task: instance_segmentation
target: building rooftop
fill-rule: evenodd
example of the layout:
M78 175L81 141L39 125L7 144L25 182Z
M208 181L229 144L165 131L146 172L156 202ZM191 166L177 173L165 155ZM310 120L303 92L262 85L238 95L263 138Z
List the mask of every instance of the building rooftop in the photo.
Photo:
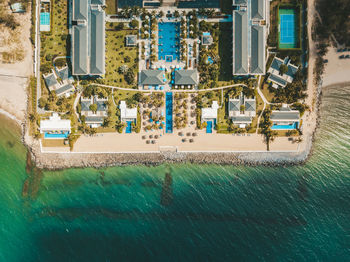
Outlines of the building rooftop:
M68 66L65 66L64 68L57 70L58 77L60 77L63 81L69 79L70 75L71 77Z
M52 74L49 74L45 76L43 76L44 78L45 84L46 82L47 87L51 87L56 85L57 83L58 85L58 82L55 74L54 73L50 73Z
M208 119L216 119L217 117L217 113L219 106L217 101L213 101L212 104L212 106L208 108L202 108L202 114L201 116L203 120Z
M175 77L174 81L175 85L197 85L198 81L198 74L197 70L176 70L175 73Z
M70 131L71 127L71 121L69 120L62 120L57 113L53 113L52 116L50 116L48 120L41 120L40 123L40 130L43 131L60 131L65 130Z
M127 35L125 38L126 47L127 46L135 46L137 43L137 36L135 35Z
M213 39L211 35L209 34L211 33L207 33L207 35L204 31L203 34L201 37L202 40L201 41L202 45L211 45L213 43Z
M159 85L164 84L163 79L163 77L164 71L160 70L142 70L140 73L140 84L143 85Z
M60 87L55 90L56 94L59 96L68 92L72 90L74 90L74 86L70 84L66 84L66 85Z
M270 74L268 80L272 81L280 86L285 87L288 83L292 83L294 79L294 77L298 70L298 67L292 64L291 63L289 58L287 57L283 60L277 57L276 56L273 60L271 65L268 71ZM287 66L288 69L287 72L282 75L281 76L280 68L283 64Z
M136 119L137 117L137 108L128 108L125 101L120 101L120 103L119 107L121 115L121 119Z
M233 40L233 74L242 75L248 74L248 51L247 47L248 47L247 43L248 39L248 17L247 12L234 12L233 17L233 33L234 31Z
M72 60L72 75L101 75L105 74L105 12L101 6L105 4L105 0L92 0L91 2L88 0L73 0L73 21L76 21L71 30L72 38L71 52Z
M297 110L293 110L288 107L283 107L279 110L273 110L270 117L271 121L275 122L282 121L299 121L300 117L300 112Z
M251 73L256 74L265 74L265 27L259 26L252 26L251 29L251 64L250 69Z
M266 8L265 1L263 0L251 0L251 17L254 19L265 19L265 6Z

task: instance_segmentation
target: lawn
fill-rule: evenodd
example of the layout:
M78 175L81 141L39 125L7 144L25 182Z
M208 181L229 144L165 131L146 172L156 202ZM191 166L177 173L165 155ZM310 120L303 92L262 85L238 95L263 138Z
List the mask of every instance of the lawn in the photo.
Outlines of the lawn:
M109 14L116 14L117 12L117 7L116 2L117 4L117 0L106 0L106 13Z
M67 145L64 144L64 140L62 139L42 139L42 146L45 147L69 147L68 143Z
M222 86L229 85L231 80L233 79L232 72L232 23L219 23L219 27L220 31L219 36L219 47L218 47L220 59L220 65L218 82L218 86Z
M124 29L126 30L114 31L106 31L106 65L105 84L114 86L132 88L136 88L136 82L138 70L138 47L125 47L125 35L133 35L138 33L137 30ZM135 76L134 84L128 84L125 80L123 75L118 72L119 67L125 64L128 68L132 68Z
M44 32L41 33L41 49L40 53L41 61L41 71L46 72L52 68L52 59L56 56L66 56L68 52L69 47L68 43L69 39L67 23L68 18L67 17L68 12L67 9L67 1L57 1L51 1L52 6L51 9L51 17L52 15L51 24L51 31L46 33Z

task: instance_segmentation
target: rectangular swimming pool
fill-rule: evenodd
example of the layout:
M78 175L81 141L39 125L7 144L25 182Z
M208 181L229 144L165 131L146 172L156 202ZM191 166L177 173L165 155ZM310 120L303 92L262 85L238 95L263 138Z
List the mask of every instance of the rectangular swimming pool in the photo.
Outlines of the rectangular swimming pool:
M172 133L173 131L173 96L172 92L167 92L166 95L166 133Z
M297 40L296 15L296 11L293 9L287 8L289 9L282 8L280 9L279 10L279 22L280 20L279 27L279 47L283 49L284 47L285 49L292 48L296 48L297 46Z
M160 22L162 23L158 23L158 60L164 60L168 62L172 62L174 60L179 60L180 58L180 23L176 22Z
M293 123L295 124L287 125L277 125L273 124L273 127L272 125L271 130L292 130L297 129L298 125L298 123Z
M69 134L69 132L64 132L66 133L45 133L44 136L45 139L67 139Z
M206 129L206 133L212 133L213 123L212 121L208 121L206 122L207 124Z
M126 121L126 125L127 124L125 133L131 133L132 131L132 125L133 121Z

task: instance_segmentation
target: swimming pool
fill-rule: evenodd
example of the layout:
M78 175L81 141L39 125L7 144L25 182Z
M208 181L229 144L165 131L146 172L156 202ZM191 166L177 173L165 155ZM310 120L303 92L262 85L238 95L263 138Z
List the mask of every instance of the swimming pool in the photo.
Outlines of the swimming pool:
M126 121L126 125L127 124L125 133L131 133L132 131L132 125L133 121Z
M45 139L67 139L69 134L69 132L64 132L66 133L45 133L44 136Z
M173 131L173 95L171 92L167 92L166 95L166 133L172 133Z
M180 28L180 23L176 22L168 22L164 23L158 23L158 60L164 60L168 62L172 62L174 60L179 60L180 58L180 41L179 34L180 36L179 26Z
M279 125L273 124L273 127L272 125L271 130L292 130L297 129L298 125L298 123L293 123L295 124L287 125Z
M279 9L279 22L280 20L279 29L279 47L282 48L295 48L297 47L296 26L296 13L294 9Z
M212 133L213 123L212 121L208 121L206 122L207 124L206 129L206 133Z
M40 13L40 24L43 25L50 25L50 13L46 12L42 12L44 13Z

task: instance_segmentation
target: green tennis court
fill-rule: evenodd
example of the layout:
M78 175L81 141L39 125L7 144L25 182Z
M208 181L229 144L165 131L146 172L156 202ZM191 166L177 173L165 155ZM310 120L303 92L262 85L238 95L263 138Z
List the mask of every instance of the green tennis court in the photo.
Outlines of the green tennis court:
M279 48L284 49L296 48L297 46L297 36L296 11L293 9L279 9Z

